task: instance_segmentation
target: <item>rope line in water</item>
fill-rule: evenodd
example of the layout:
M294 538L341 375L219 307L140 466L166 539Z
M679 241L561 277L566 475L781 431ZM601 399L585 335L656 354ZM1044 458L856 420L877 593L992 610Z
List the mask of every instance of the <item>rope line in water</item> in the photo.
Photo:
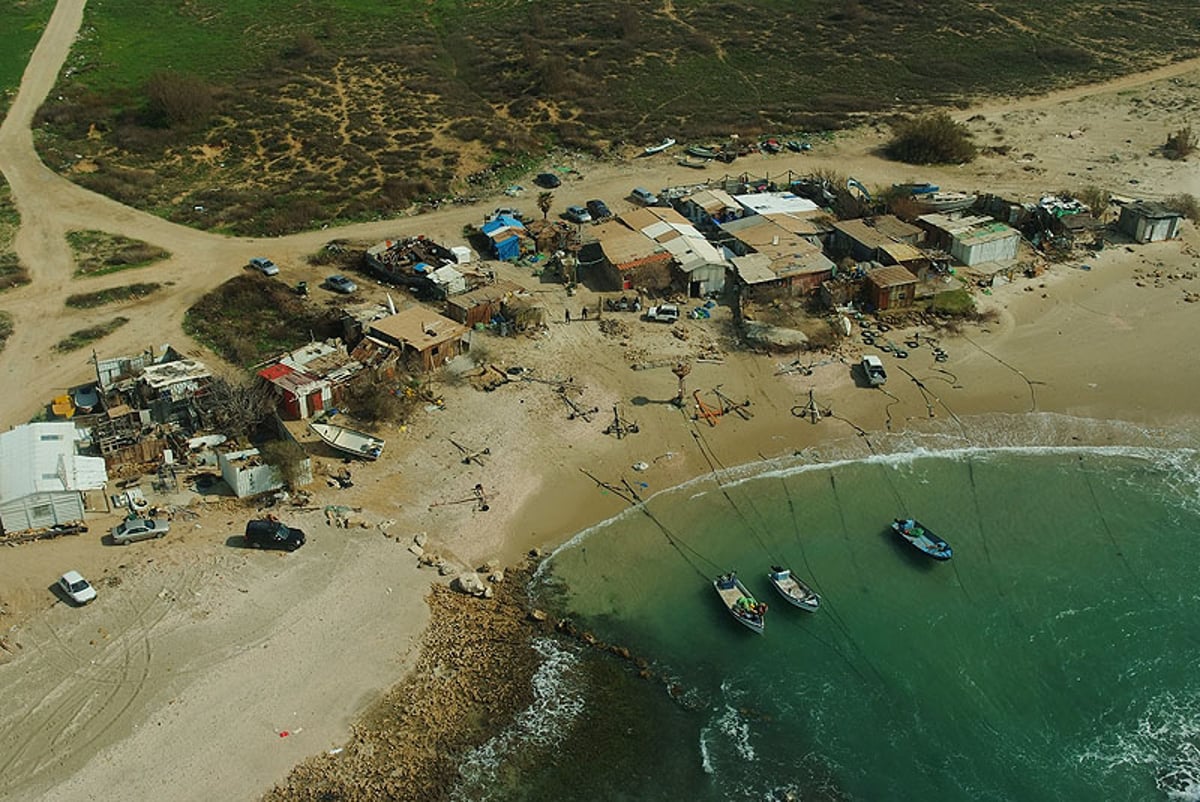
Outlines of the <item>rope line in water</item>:
M1085 466L1083 455L1079 455L1078 459L1086 486L1103 529L1113 547L1118 558L1127 572L1147 598L1153 602L1157 601L1149 588L1133 569L1124 555L1123 551L1105 517Z
M707 451L711 451L711 446L706 450L707 443L694 426L691 431L692 436L710 468L713 479L722 494L741 519L745 527L771 561L777 564L779 560L759 534L756 528L729 493L727 489L720 479L714 460L719 464L720 460L713 451L711 458ZM762 519L761 513L755 508L756 514Z
M720 566L705 557L689 545L679 540L648 508L645 503L623 478L622 481L628 493L622 491L611 484L601 480L582 467L579 470L594 481L598 486L607 490L623 500L632 507L636 507L658 527L671 547L675 549L688 565L701 577L707 579L711 578L709 574L705 573L688 554L684 549L694 554L696 558L708 563L719 571Z

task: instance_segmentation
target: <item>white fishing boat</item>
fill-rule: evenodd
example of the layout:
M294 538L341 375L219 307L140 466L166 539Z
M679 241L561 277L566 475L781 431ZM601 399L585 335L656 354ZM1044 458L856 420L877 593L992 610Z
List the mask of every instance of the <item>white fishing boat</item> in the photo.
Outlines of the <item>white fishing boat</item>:
M789 569L779 566L772 566L768 578L777 591L790 603L799 608L813 613L819 609L820 601L820 596L806 584L792 575Z
M738 622L760 635L764 630L764 618L768 605L757 601L737 578L734 571L714 579L713 584L724 605Z
M977 199L977 195L959 192L946 192L939 191L913 197L914 201L924 209L934 212L945 212L960 211L973 206Z
M332 448L359 458L369 460L376 460L381 454L386 441L363 432L332 424L310 422L310 427L318 437Z
M676 144L676 139L668 137L663 139L661 142L655 145L644 147L644 155L651 155L663 152L669 148Z

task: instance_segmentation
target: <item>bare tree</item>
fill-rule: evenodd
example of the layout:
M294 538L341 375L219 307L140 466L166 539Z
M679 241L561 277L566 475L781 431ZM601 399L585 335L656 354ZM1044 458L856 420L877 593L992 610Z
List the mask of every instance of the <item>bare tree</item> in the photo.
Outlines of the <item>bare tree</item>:
M208 391L199 402L204 409L206 424L232 438L246 439L272 412L275 405L271 390L265 383L247 379L231 380L215 376L208 386Z

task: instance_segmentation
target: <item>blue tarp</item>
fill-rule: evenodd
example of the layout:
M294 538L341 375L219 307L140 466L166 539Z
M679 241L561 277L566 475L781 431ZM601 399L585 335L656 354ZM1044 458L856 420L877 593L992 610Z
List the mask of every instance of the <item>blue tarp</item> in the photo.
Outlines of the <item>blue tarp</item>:
M494 241L492 250L496 258L500 260L516 259L520 257L520 242L518 237L515 233L501 241ZM523 224L515 218L507 215L501 215L484 223L482 231L490 237L492 233L504 228L524 230Z

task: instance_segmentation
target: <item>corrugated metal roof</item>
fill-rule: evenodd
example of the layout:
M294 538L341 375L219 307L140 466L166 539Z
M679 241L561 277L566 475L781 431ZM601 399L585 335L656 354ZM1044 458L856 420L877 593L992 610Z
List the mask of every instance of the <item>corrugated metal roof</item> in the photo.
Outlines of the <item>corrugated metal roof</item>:
M732 261L738 276L746 285L753 285L777 280L779 278L771 268L771 259L765 255L760 253L752 253L744 256L734 257Z
M885 266L868 271L867 279L879 288L885 288L916 283L918 279L905 267L897 265L895 266Z
M735 201L745 208L758 214L781 213L798 213L815 211L819 209L818 205L810 200L801 197L789 192L768 192L733 196Z
M608 260L619 269L621 265L649 258L659 253L665 253L660 245L637 230L632 229L618 221L609 221L593 228L593 233Z

